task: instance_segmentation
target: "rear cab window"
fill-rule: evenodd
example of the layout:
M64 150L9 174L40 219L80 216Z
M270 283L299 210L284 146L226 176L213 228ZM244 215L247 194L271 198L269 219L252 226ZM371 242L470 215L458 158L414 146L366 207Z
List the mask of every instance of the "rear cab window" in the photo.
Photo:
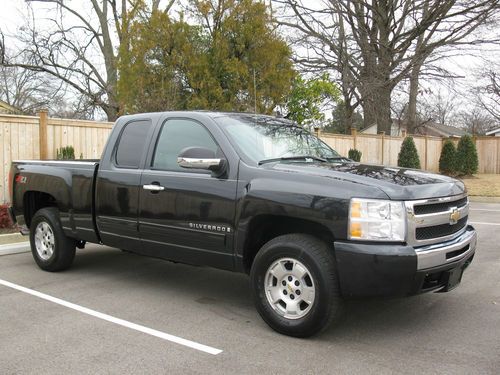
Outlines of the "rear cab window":
M141 161L145 151L149 137L149 131L151 130L152 124L151 120L138 120L127 123L124 127L119 138L116 150L115 161L116 166L120 168L128 168L137 169L140 167Z

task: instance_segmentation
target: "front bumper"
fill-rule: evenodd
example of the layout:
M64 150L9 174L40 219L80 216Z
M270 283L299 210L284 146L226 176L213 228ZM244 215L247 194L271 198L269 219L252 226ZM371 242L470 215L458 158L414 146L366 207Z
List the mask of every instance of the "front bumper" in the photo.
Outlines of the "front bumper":
M475 252L477 240L477 234L472 226L467 226L465 231L459 236L450 241L416 248L404 245L345 242L339 241L334 243L341 292L344 297L361 297L378 296L395 297L412 295L429 291L447 291L453 288L456 283L450 283L450 275L453 270L461 272L471 263Z

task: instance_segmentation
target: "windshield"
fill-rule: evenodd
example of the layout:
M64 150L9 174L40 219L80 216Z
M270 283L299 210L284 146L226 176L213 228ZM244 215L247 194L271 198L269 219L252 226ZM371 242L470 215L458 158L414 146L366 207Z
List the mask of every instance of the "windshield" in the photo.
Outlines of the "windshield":
M304 157L303 161L309 162L321 159L339 159L340 155L323 142L304 129L293 125L287 120L258 115L242 115L238 115L216 118L216 122L221 126L233 145L247 158L256 163L272 159L290 159Z

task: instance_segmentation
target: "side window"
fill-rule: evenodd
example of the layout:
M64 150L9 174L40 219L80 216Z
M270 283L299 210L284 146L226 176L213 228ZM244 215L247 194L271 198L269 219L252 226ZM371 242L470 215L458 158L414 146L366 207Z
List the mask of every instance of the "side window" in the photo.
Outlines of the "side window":
M141 120L128 123L123 130L120 137L116 152L116 164L118 167L129 168L139 168L141 160L146 144L148 133L152 125L150 120Z
M177 164L177 158L181 150L188 147L203 147L211 150L218 155L220 152L218 146L204 126L192 120L184 119L172 119L164 123L161 130L157 143L151 168L172 171L182 171L186 172L186 170Z

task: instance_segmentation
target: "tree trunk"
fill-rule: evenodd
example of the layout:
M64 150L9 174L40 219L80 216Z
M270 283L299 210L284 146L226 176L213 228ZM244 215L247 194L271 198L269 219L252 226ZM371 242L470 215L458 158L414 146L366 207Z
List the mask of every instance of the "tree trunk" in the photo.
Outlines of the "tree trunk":
M385 86L376 90L374 97L374 108L376 119L377 125L378 123L377 130L378 133L385 132L386 135L391 135L392 122L391 115L391 98L392 88Z
M359 89L361 97L361 103L363 110L363 127L366 128L376 124L376 117L374 108L373 97L373 92L372 88L374 83L370 77L370 74L365 74L361 76Z
M110 97L108 100L109 105L108 103L105 107L102 107L102 108L106 114L108 122L115 122L119 115L119 107L115 99Z
M107 119L107 121L111 122L115 122L119 116L118 117L118 112L117 108L113 107L109 107L106 111Z
M414 134L417 127L417 100L419 85L419 76L421 65L417 64L412 68L410 75L409 100L408 101L407 126L407 134Z
M367 128L373 125L377 124L376 116L373 103L373 99L371 95L366 94L362 94L363 120L363 124L364 128Z
M344 104L344 113L345 117L344 122L344 130L345 134L348 134L349 130L349 129L353 128L353 117L354 109L350 102L351 101L345 101Z

